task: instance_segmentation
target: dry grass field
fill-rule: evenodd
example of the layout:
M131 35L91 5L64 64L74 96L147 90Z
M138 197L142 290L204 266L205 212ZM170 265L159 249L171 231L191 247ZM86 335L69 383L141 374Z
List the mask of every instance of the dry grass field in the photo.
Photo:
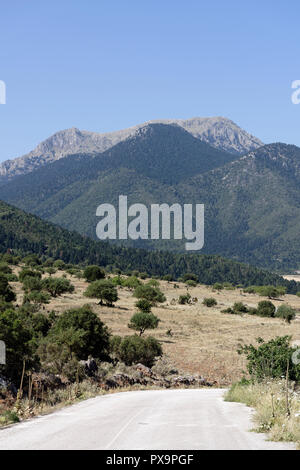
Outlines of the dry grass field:
M158 329L145 334L150 334L157 338L162 343L164 352L174 366L180 371L186 373L199 374L221 386L228 385L242 377L245 369L245 359L236 352L238 345L253 342L259 336L266 340L283 335L291 335L294 340L300 340L300 314L290 325L279 319L262 318L245 314L241 316L222 313L221 311L236 302L242 302L254 308L264 298L254 294L245 294L240 289L231 290L213 291L211 287L200 285L194 288L188 288L190 294L199 301L191 305L178 305L178 296L187 292L187 287L184 283L176 283L180 288L174 288L174 282L160 281L160 287L167 299L166 303L153 308L153 313L161 319ZM45 311L53 310L60 312L86 304L92 305L94 310L113 333L123 336L134 334L127 326L132 315L136 310L134 305L136 300L133 296L133 291L126 288L118 288L119 299L113 308L98 305L96 300L91 300L82 295L88 284L83 280L67 275L75 287L75 292L51 300L51 303L45 306ZM290 295L286 295L279 300L271 301L277 306L284 302L300 311L300 298ZM20 282L11 283L17 294L17 303L22 304L23 293ZM202 304L203 297L214 297L218 303L215 307L208 308ZM59 270L54 276L62 276L63 272ZM15 268L16 274L21 268ZM171 335L166 333L171 329Z

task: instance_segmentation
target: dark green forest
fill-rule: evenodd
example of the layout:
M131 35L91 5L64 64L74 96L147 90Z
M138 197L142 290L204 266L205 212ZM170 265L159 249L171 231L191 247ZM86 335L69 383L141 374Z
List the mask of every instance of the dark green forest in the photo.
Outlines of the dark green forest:
M61 259L67 263L87 265L94 264L104 267L108 270L114 271L119 270L124 273L129 273L135 270L148 273L148 275L161 277L168 275L175 280L183 276L187 273L194 273L199 282L206 284L213 284L217 282L228 282L238 285L248 286L253 285L279 285L286 286L288 293L295 293L300 290L299 285L293 281L288 281L276 274L245 264L225 259L219 256L190 254L178 254L165 251L154 251L116 246L102 241L97 242L73 232L68 231L51 223L45 221L33 215L28 214L3 202L0 202L0 252L23 256L32 253L44 258L51 257L55 259Z

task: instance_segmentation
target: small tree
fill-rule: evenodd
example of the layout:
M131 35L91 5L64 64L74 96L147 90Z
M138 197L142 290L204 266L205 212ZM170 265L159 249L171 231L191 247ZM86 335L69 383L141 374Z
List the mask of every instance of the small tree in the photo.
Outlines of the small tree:
M212 307L216 305L217 305L217 303L216 299L212 298L204 298L203 300L203 304L208 307Z
M191 287L195 287L197 286L197 282L193 280L189 279L191 280L188 280L185 282L187 286Z
M264 317L274 317L276 308L274 304L272 302L268 301L262 301L258 303L257 312L258 315Z
M129 277L122 280L122 284L123 286L128 288L133 289L141 285L141 281L135 276L129 276Z
M270 299L276 299L282 295L285 295L286 290L285 287L279 286L262 286L257 288L259 295L268 297Z
M10 286L6 276L4 274L0 274L0 299L5 302L12 302L16 300L16 296L14 292Z
M284 336L282 337L277 337L267 342L260 338L257 339L258 346L256 347L251 344L243 346L238 349L238 354L244 354L248 361L247 368L252 377L258 380L261 380L269 377L274 378L279 378L286 375L287 369L287 364L289 364L288 374L291 380L300 381L300 365L294 364L292 360L292 355L297 349L289 346L290 336Z
M137 331L139 331L140 336L144 333L146 329L153 329L157 328L160 320L154 314L150 313L137 312L132 316L129 325L128 323L128 327Z
M65 266L65 264L63 260L59 259L55 261L54 260L53 267L58 269L59 270L63 270Z
M215 283L213 286L213 289L219 291L223 289L224 288L223 284L219 283Z
M75 354L78 359L86 359L90 354L95 358L107 358L107 354L109 350L109 332L107 328L93 311L89 305L85 305L77 309L72 309L64 312L58 317L50 331L48 337L51 344L55 343L62 346L65 345L71 353Z
M23 282L23 288L25 292L41 291L43 286L42 282L39 278L35 277L28 276L27 278L26 276Z
M136 363L141 363L148 367L152 367L154 363L156 357L162 356L162 349L160 343L154 338L150 336L146 338L136 335L128 336L122 339L118 337L111 343L112 348L112 352L116 358L124 363L129 366Z
M295 317L295 310L291 307L288 305L287 305L284 304L279 307L278 308L275 313L275 317L284 319L287 323L290 323Z
M152 303L152 305L164 302L166 299L164 295L160 290L159 288L150 286L148 285L141 285L136 288L134 292L134 296L140 299L145 299Z
M22 282L26 279L25 278L31 277L34 278L41 279L41 274L39 271L35 271L27 268L23 268L19 274L19 281Z
M74 291L74 287L70 282L68 279L61 277L63 278L52 278L51 277L44 279L42 282L43 288L48 291L51 295L51 296L56 297L62 295L62 294L67 292L71 293Z
M91 283L88 287L84 293L86 297L99 299L99 304L103 306L103 300L107 306L113 306L113 303L118 300L118 295L117 290L113 283L108 280L98 280Z
M186 273L183 277L183 282L186 282L188 280L192 280L196 282L197 284L198 280L198 276L196 274L192 273Z
M83 275L85 279L89 282L92 282L100 279L104 279L105 277L105 273L103 269L96 265L90 265L85 268Z
M181 295L179 296L178 303L182 305L186 304L190 304L191 302L191 295L189 293L185 293L187 294Z
M33 291L28 294L27 293L24 297L23 303L30 302L32 302L35 306L38 311L42 304L49 304L50 300L50 295L46 293L37 291Z
M141 312L146 313L151 313L151 311L152 303L145 299L139 299L135 304L135 305Z

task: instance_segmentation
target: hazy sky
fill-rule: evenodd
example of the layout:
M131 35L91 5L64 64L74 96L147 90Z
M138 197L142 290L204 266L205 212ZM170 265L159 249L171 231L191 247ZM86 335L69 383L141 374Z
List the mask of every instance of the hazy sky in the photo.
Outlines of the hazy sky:
M121 129L150 119L224 115L266 142L281 141L300 145L300 106L291 103L291 82L300 78L300 0L221 1L179 0L58 0L12 0L5 2L0 0L0 80L5 81L7 88L7 103L0 106L0 161L19 156L34 148L37 144L58 130L73 127L101 132Z

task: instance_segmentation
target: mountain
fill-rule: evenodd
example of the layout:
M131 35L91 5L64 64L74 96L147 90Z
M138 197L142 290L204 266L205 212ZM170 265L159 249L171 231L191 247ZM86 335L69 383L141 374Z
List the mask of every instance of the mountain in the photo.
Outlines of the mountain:
M8 160L0 164L0 183L5 183L17 176L29 173L37 169L46 164L56 161L69 155L81 153L94 154L99 154L130 137L135 136L141 128L155 123L174 124L180 126L196 138L199 139L220 150L235 154L243 154L255 149L263 145L260 140L246 132L229 119L221 117L212 117L208 118L195 118L184 120L165 120L151 121L123 130L107 133L100 133L84 131L74 128L69 129L58 132L40 144L32 151L26 155L12 160Z
M131 137L100 154L79 154L69 156L47 165L29 174L21 176L0 188L0 198L25 210L50 219L55 216L68 205L81 197L88 198L83 204L83 212L90 211L94 218L96 207L102 202L109 202L109 195L113 193L118 200L119 194L132 194L134 187L149 188L150 200L153 194L153 186L157 187L158 202L167 202L174 194L174 189L169 187L197 174L203 173L236 159L237 156L216 149L197 139L177 125L150 124L141 128ZM123 175L127 170L131 175L127 183L123 179ZM110 174L117 181L106 184ZM170 196L165 200L164 191L169 191ZM94 198L90 197L93 192Z
M133 270L147 273L152 276L156 275L161 276L171 274L175 280L189 272L195 273L198 277L200 282L206 284L212 284L216 282L231 282L235 284L254 285L266 285L270 284L286 286L289 293L295 293L300 290L300 285L294 281L288 281L277 275L248 265L239 263L216 256L191 254L187 255L156 251L150 251L138 249L112 246L105 242L97 242L73 232L68 231L43 220L35 216L24 212L12 206L0 201L0 252L24 256L30 253L34 253L41 257L52 257L56 259L62 259L67 263L80 264L78 263L98 264L109 269L119 269L126 274Z
M26 175L20 176L0 188L0 199L66 228L96 239L96 208L103 203L110 203L117 207L119 195L127 195L129 204L140 202L148 206L155 203L205 204L205 243L203 253L216 254L265 268L281 271L300 269L300 175L300 149L295 146L277 143L263 146L241 157L221 151L194 137L178 125L153 123L141 127L131 136L102 153L81 153L67 156L44 166ZM155 250L160 249L183 253L185 240L126 240L125 245Z

